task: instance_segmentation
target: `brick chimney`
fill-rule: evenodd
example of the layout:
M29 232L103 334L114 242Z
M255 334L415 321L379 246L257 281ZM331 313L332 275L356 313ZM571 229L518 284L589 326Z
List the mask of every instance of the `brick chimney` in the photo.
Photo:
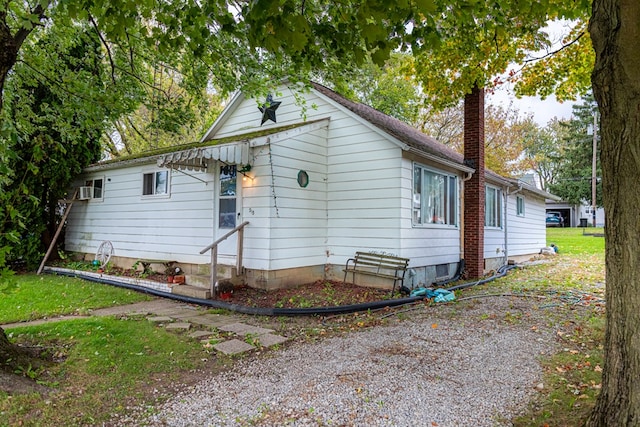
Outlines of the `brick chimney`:
M464 160L466 165L475 169L475 173L464 184L464 256L466 268L467 278L477 278L482 276L484 272L484 234L485 212L485 178L484 145L485 138L484 131L484 89L476 86L471 93L465 96L464 105Z

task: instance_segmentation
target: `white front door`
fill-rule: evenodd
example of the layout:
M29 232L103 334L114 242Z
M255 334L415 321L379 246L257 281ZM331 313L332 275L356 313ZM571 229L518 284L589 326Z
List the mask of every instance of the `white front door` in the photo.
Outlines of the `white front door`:
M229 165L219 162L218 164L218 178L216 188L216 207L214 221L215 239L217 240L232 230L241 223L241 184L237 178L237 170L236 165ZM220 264L234 265L236 260L237 244L237 233L235 233L219 244L218 252L219 260Z

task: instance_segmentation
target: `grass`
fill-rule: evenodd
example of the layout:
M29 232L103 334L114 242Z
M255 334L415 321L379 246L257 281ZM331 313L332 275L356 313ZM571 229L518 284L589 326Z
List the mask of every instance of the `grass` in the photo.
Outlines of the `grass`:
M15 276L16 285L4 293L0 286L0 324L32 320L63 315L78 314L87 314L90 309L99 308L150 300L149 296L136 292L65 276L24 274Z
M128 408L153 401L170 393L169 387L183 379L196 368L202 368L209 355L201 344L155 326L143 318L89 317L10 329L6 332L12 342L29 347L38 348L49 362L36 368L30 365L22 367L16 372L50 388L52 392L11 395L0 392L0 426L27 425L100 425L108 421L111 416L126 413ZM131 303L151 299L146 295L119 288L62 276L24 274L16 276L14 286L0 290L0 323L30 320L67 314L86 314L89 309Z
M531 404L527 413L513 421L513 425L518 427L539 426L574 426L583 425L595 403L601 384L601 374L603 363L603 348L605 325L603 304L604 290L604 238L582 235L582 229L547 229L547 241L559 247L559 254L550 266L540 266L516 272L508 281L518 290L553 292L565 298L569 303L557 304L556 313L550 316L549 321L553 323L561 349L558 353L542 361L544 375L538 395ZM582 302L579 306L571 304L571 299Z
M603 233L603 228L549 228L547 231L547 241L548 245L555 244L559 249L559 253L573 255L600 255L604 257L604 238L599 236L585 235L582 233Z
M181 337L156 326L145 320L125 320L113 318L90 318L45 324L35 327L27 327L10 330L10 337L14 342L45 347L57 359L62 361L30 375L40 382L53 388L53 392L43 396L39 393L9 396L0 392L0 425L99 425L109 420L112 414L125 414L128 407L138 405L166 395L172 391L166 387L176 381L187 371L202 367L203 347L198 343Z

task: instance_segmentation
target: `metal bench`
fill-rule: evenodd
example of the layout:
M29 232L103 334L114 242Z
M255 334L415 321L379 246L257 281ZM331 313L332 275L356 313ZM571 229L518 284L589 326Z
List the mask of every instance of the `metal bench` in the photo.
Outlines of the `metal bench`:
M352 283L355 283L355 277L356 273L389 279L393 281L392 295L395 292L396 284L399 283L399 289L402 287L406 271L408 267L409 259L387 254L364 252L357 251L354 257L347 260L344 271L345 273L343 282L346 282L348 273L352 274Z

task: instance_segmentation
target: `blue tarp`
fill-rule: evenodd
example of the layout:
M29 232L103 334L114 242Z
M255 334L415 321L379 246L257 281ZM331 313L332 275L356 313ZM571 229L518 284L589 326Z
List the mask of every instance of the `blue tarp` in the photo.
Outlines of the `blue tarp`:
M450 302L455 300L455 294L452 292L445 289L438 289L424 288L420 287L413 290L410 294L411 297L421 296L425 296L428 298L433 298L435 302Z

